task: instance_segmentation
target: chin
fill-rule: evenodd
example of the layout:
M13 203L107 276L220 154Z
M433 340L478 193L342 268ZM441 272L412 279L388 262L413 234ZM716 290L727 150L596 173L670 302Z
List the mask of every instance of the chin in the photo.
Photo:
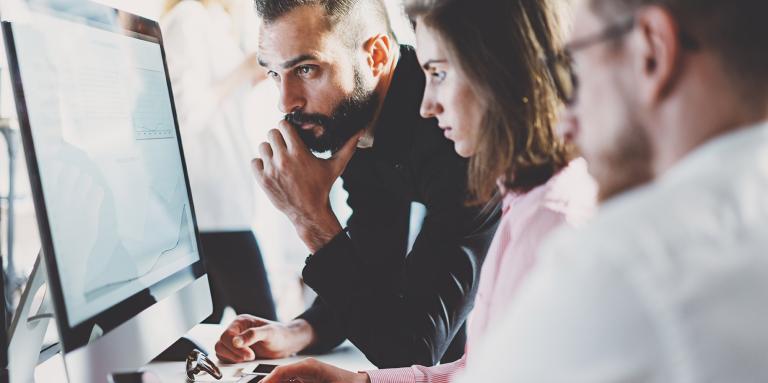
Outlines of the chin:
M468 158L472 157L475 153L475 152L474 148L460 142L456 142L455 145L455 150L458 155L464 158Z

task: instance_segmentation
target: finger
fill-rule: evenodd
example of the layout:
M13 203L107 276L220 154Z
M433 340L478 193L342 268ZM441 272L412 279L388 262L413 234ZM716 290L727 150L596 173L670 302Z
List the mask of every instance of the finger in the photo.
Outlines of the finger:
M220 340L225 342L231 344L231 339L248 329L254 327L262 326L266 324L266 322L260 318L244 314L237 317L230 323L220 337Z
M222 342L218 342L215 346L215 352L217 357L221 362L228 363L236 363L237 356L230 350L225 347Z
M275 152L278 152L287 150L287 146L286 142L283 137L283 134L277 129L272 129L267 133L267 137L268 141L272 146Z
M277 166L283 163L284 158L287 154L287 147L281 133L278 130L274 129L267 133L267 137L270 147L273 153L273 160L270 165Z
M344 170L353 156L357 149L358 142L362 136L362 131L348 140L342 148L331 156L330 160L332 164L334 171L337 176L341 174Z
M260 158L254 158L251 163L254 170L255 171L257 171L259 173L263 172L264 168L264 163L262 159Z
M252 350L246 349L237 349L235 350L230 347L228 347L226 343L221 342L217 342L215 346L215 351L218 358L226 363L239 363L247 361L255 360L255 354Z
M264 172L268 172L272 169L272 164L273 152L270 144L266 142L262 142L258 147L258 151L259 155L263 162Z
M273 156L273 150L271 144L267 142L262 142L258 147L258 151L260 155L259 157L263 160L264 160L265 164L269 162Z
M295 129L289 122L285 121L281 121L278 128L285 140L287 147L290 152L301 151L308 151L306 146L299 136L298 132Z
M235 332L228 330L224 333L216 344L216 350L217 354L228 355L239 355L239 349L235 348L232 344L232 339L237 336L240 332ZM231 358L228 359L232 360Z
M232 345L237 348L248 348L258 342L260 342L268 339L272 332L269 327L263 326L248 329L232 339Z
M272 323L271 321L258 317L246 314L244 314L237 317L233 324L237 324L237 328L232 328L237 331L237 335L238 334L250 328L264 326Z
M264 162L263 160L259 158L254 158L251 163L254 175L257 181L261 182L262 178L263 178L264 168Z

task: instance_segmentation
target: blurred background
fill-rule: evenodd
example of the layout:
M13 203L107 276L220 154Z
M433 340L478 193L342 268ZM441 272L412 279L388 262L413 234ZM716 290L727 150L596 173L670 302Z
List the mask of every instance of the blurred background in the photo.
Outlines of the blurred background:
M0 128L3 133L0 142L0 251L8 277L7 284L11 291L8 304L11 309L17 304L19 294L33 265L39 250L39 241L32 198L19 136L15 109L2 39L0 39ZM285 217L274 208L258 188L254 188L256 203L252 226L263 256L279 320L287 320L302 312L313 297L311 291L303 287L300 276L301 270L308 252ZM249 146L254 149L259 142L266 140L265 133L276 126L282 115L277 109L277 89L269 79L247 89L245 96L245 106L242 121L249 138ZM165 0L96 0L101 3L149 18L161 21L167 4ZM392 19L395 31L401 43L414 44L410 25L403 15L399 0L386 0ZM343 224L351 212L345 203L345 194L338 183L332 193L333 207ZM417 233L423 209L415 206L413 213L412 235ZM0 0L0 12L8 7L14 0ZM223 321L228 321L235 315L231 309L226 312ZM245 12L252 12L252 8L248 7Z

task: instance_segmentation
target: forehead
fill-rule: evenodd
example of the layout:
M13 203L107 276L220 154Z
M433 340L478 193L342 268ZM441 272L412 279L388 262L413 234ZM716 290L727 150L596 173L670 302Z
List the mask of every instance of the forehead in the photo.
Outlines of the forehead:
M578 39L593 34L600 29L604 23L597 13L595 12L593 4L594 0L575 0L573 8L573 26L572 39Z
M290 12L271 22L262 24L259 42L260 58L271 65L278 65L299 55L310 54L321 56L330 54L335 40L339 40L332 31L326 19L324 9L320 6L302 6Z
M417 50L417 54L419 61L423 63L432 60L443 60L447 59L445 51L438 32L424 23L418 18L416 25L415 33Z

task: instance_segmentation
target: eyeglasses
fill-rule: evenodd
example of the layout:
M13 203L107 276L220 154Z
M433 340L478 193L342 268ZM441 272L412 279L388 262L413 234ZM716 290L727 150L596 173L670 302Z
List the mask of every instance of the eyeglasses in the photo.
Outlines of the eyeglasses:
M633 30L636 24L636 17L631 17L622 22L611 25L602 31L594 35L567 44L562 50L547 58L547 66L557 91L558 95L565 104L569 106L575 104L578 86L578 78L574 70L573 53L603 42L619 39ZM700 45L696 39L681 28L679 35L681 47L686 50L690 50L694 51L699 49Z
M186 363L186 368L187 382L195 382L195 376L200 373L205 372L212 376L219 381L223 376L218 367L208 358L206 354L196 349L187 356Z
M575 104L578 85L578 79L574 70L572 55L574 52L579 51L600 43L617 39L623 36L633 30L635 26L635 19L632 17L623 22L612 25L600 32L596 34L567 44L564 49L547 58L547 65L558 95L566 105L570 105Z

